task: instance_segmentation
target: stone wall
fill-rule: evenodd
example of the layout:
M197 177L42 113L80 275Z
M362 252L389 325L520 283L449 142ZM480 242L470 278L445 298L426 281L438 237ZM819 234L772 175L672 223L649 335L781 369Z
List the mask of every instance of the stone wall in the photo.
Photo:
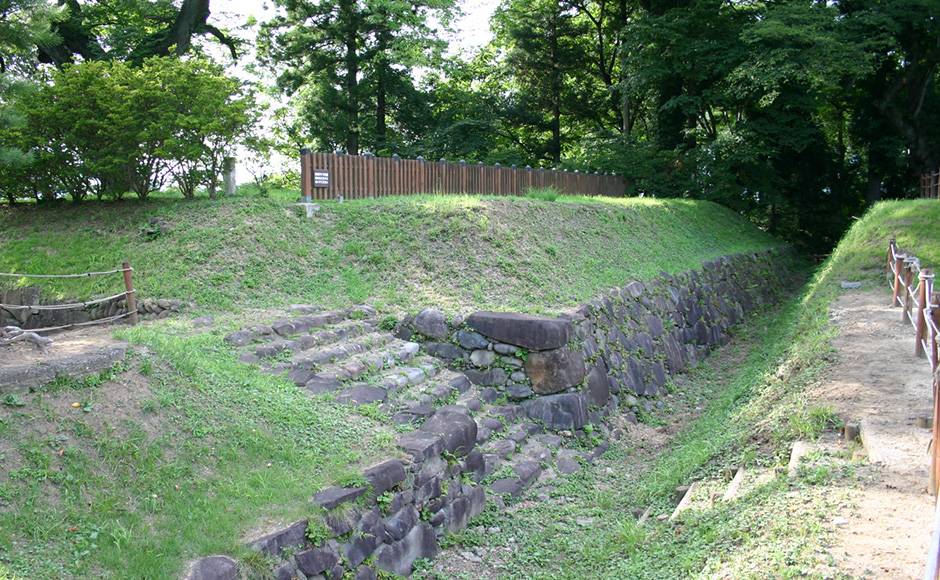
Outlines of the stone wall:
M464 394L475 382L483 399L505 398L509 403L500 408L525 422L500 441L521 455L509 470L497 470L499 445L486 446L488 429L502 429L502 420L471 416L470 404L444 405L433 410L415 430L398 436L397 443L403 456L362 470L362 486L321 488L309 503L314 515L252 542L249 546L272 559L274 579L375 579L380 570L408 576L417 558L434 558L442 535L461 530L484 509L488 499L499 504L505 496L516 498L541 475L544 463L562 438L545 430L570 434L589 423L600 424L610 413L635 413L641 406L650 408L669 385L670 377L698 364L714 347L728 342L727 330L750 310L773 302L792 287L789 250L774 250L732 256L704 264L702 270L645 282L633 281L556 318L510 313L481 312L447 321L442 313L429 308L399 324L395 331L401 339L421 341L425 350L466 374L453 389ZM196 562L187 577L191 580L233 580L241 574L237 563L227 556L212 556ZM572 457L588 460L603 453L609 446L604 441L590 453L555 455L556 470L568 474L580 468ZM529 453L520 445L529 439Z
M530 418L552 429L577 429L619 409L630 414L642 407L650 408L674 375L697 365L714 347L728 343L727 330L755 308L773 303L780 293L791 288L791 249L774 249L730 256L703 264L702 269L673 276L665 273L648 282L632 281L553 319L508 312L479 312L449 321L439 312L430 308L401 322L396 329L397 336L422 343L424 349L466 375L477 386L495 388L499 393L523 406Z

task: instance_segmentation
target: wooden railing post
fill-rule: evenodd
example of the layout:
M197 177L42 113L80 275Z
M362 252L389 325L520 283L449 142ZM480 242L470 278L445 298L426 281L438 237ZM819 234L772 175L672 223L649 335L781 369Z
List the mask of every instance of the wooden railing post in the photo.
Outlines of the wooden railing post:
M904 258L903 269L903 273L904 299L902 315L902 322L912 323L912 319L910 315L913 305L913 298L911 292L911 288L913 284L914 274L914 269L913 265L916 258L912 256L909 256Z
M940 337L938 337L937 330L940 326L940 293L936 292L932 292L930 296L930 318L932 322L929 332L930 336L931 358L931 370L934 371L940 366Z
M927 324L926 317L926 311L928 307L928 298L932 293L932 281L935 277L931 269L923 269L918 275L918 297L916 331L915 356L922 357L926 356L924 345Z
M301 203L312 203L312 180L311 161L312 155L310 149L305 147L300 149L301 179Z
M902 286L902 276L906 255L899 251L894 252L893 273L894 277L893 286L893 290L892 307L900 305L899 297ZM896 251L900 249L895 247Z
M131 274L132 270L128 261L122 262L123 276L125 287L125 293L127 308L131 324L135 326L138 322L138 319L135 292L133 286Z
M932 375L933 379L932 389L933 397L933 426L930 459L929 488L929 492L936 497L938 492L938 482L940 482L940 447L940 396L940 370L936 370Z

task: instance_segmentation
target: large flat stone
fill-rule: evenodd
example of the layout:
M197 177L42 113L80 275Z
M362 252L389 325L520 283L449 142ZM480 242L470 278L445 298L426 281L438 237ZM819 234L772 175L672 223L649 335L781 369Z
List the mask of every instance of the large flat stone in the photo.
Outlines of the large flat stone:
M535 316L526 314L503 312L482 312L472 313L465 321L466 325L483 335L501 342L537 351L555 349L567 344L573 333L573 323L569 320Z
M336 395L335 402L348 404L359 406L374 403L380 403L385 401L387 397L387 391L379 387L368 385L359 385L344 389Z
M564 393L533 398L524 402L523 406L531 419L539 421L548 428L556 430L567 429L579 429L587 423L587 403L581 395L576 393Z

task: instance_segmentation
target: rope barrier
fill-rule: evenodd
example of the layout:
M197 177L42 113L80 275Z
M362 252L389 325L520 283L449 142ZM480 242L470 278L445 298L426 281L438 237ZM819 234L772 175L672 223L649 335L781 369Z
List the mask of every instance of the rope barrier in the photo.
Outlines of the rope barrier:
M122 319L130 316L137 312L127 312L123 314L82 323L76 323L55 327L51 327L36 329L26 329L30 332L38 333L80 327L102 324Z
M103 272L94 272L78 274L56 275L38 275L24 274L4 273L0 273L0 276L20 278L78 278L113 274L127 272L133 272L134 268L126 268Z
M74 308L85 308L97 304L110 301L118 298L122 298L126 296L126 292L122 292L118 294L97 300L79 303L48 305L10 305L0 303L0 307L11 312L24 310L37 311L49 311L66 310Z

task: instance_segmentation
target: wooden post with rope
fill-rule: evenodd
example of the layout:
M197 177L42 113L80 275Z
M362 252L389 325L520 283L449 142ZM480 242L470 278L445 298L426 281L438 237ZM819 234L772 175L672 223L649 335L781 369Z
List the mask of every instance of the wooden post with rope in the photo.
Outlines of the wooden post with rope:
M137 325L138 321L138 316L136 302L135 291L133 287L131 272L133 271L128 261L124 261L122 264L124 281L126 290L125 291L126 301L130 322L133 325Z

